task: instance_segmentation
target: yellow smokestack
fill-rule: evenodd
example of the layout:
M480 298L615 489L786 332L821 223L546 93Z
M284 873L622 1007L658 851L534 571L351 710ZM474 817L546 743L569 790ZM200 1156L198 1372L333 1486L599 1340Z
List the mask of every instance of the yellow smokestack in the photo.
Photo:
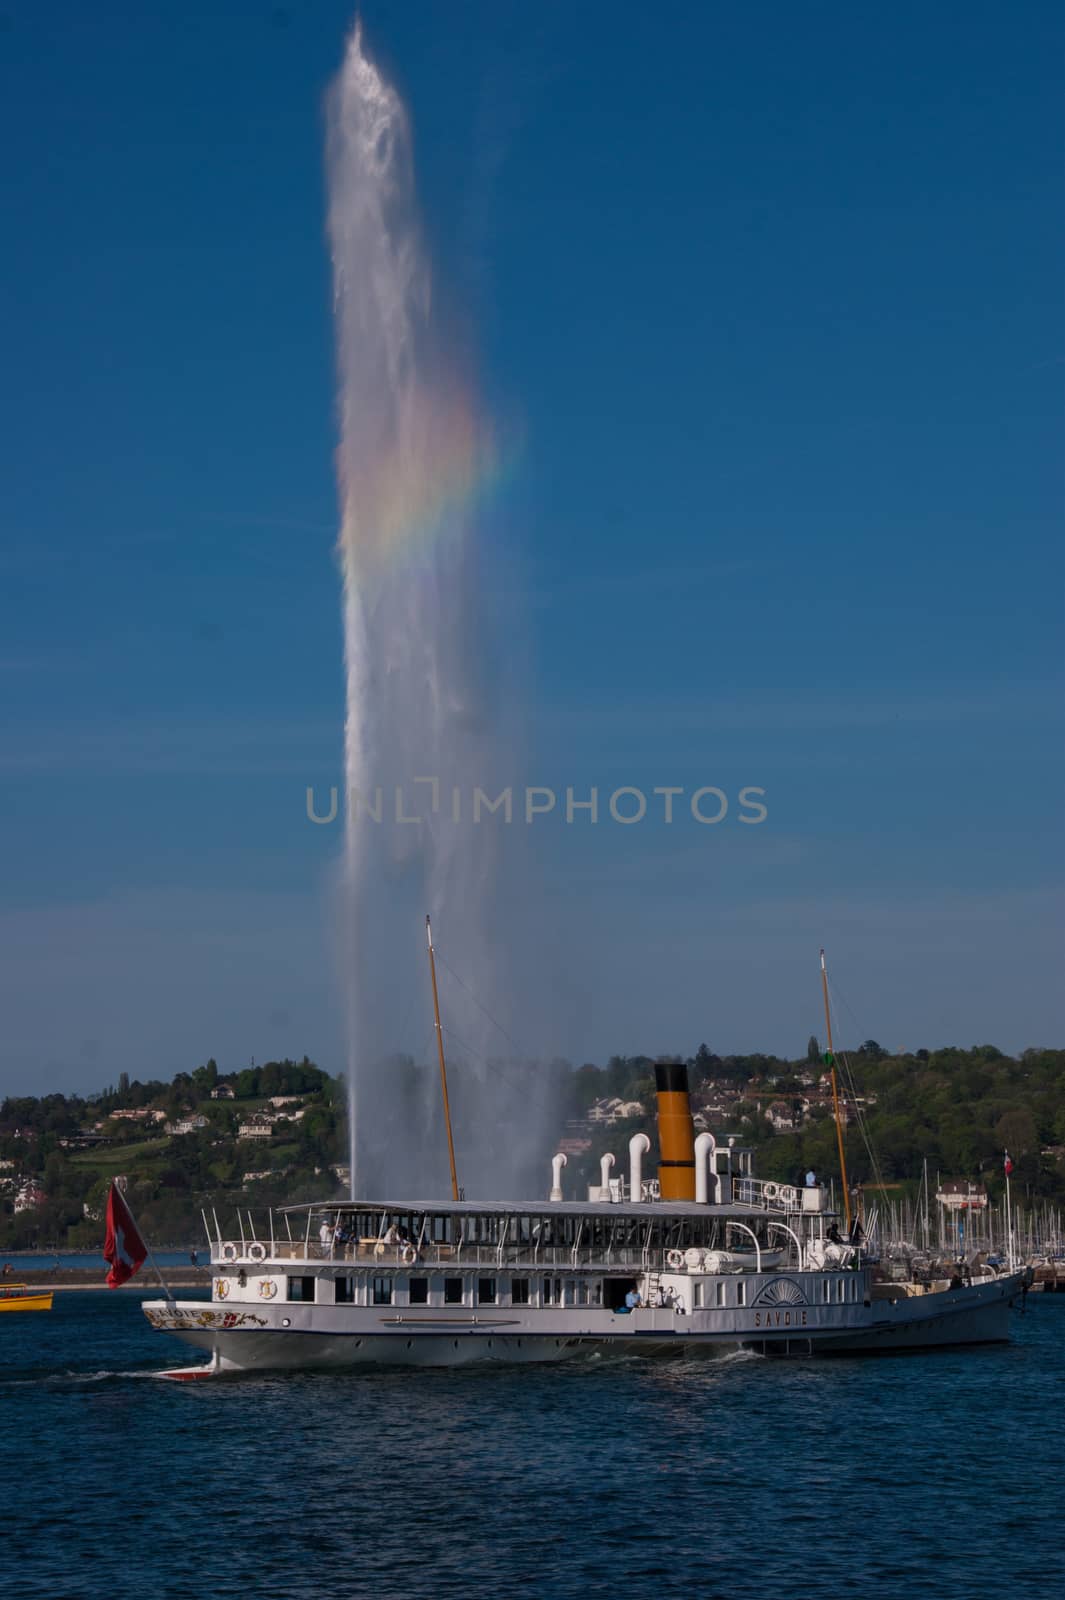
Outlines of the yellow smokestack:
M655 1072L660 1153L659 1180L661 1197L668 1200L695 1200L694 1130L690 1106L687 1068L684 1062L674 1059L663 1059L655 1062Z

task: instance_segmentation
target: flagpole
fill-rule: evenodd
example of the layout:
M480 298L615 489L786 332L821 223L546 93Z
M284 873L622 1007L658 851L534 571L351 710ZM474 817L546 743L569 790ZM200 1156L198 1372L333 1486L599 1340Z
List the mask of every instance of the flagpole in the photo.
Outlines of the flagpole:
M1008 1266L1010 1271L1014 1270L1015 1262L1014 1243L1012 1221L1010 1183L1010 1173L1012 1165L1007 1151L1004 1162L1005 1174L1007 1218Z
M117 1189L112 1178L112 1187L120 1196L145 1246L146 1257L157 1277L167 1299L170 1304L175 1304L176 1300L173 1292L165 1281L155 1259L144 1233L140 1229L125 1194Z

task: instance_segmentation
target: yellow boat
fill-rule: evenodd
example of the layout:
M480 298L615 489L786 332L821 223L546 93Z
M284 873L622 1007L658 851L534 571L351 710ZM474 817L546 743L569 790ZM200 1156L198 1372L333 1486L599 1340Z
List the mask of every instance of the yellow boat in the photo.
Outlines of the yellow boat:
M0 1313L9 1312L51 1311L53 1302L53 1291L38 1289L25 1284L0 1282Z

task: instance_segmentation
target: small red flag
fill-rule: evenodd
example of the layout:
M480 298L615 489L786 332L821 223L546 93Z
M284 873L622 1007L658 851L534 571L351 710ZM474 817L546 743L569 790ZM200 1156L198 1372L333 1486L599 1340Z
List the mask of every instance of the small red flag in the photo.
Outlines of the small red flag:
M1004 1156L1004 1172L1007 1177L1013 1172L1013 1164L1008 1152L1006 1152Z
M107 1279L108 1287L117 1288L131 1278L140 1268L147 1256L147 1248L120 1191L112 1182L108 1196L106 1215L106 1230L103 1254L110 1267Z

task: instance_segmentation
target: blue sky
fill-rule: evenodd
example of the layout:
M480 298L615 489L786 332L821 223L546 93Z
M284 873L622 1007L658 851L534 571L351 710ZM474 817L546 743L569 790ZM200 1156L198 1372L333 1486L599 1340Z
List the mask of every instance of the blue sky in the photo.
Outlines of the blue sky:
M764 786L770 815L760 828L536 824L522 841L538 883L537 943L514 1024L526 1049L584 1059L640 1050L801 1049L820 1024L816 950L828 946L849 1028L896 1048L991 1041L1010 1048L1062 1041L1061 18L1057 6L738 7L461 4L363 5L367 43L407 100L435 277L513 462L480 514L489 608L513 662L498 715L521 732L529 781L552 786ZM340 834L306 823L303 791L341 780L343 710L330 271L324 233L322 98L352 18L341 3L36 6L7 0L1 34L5 492L0 535L0 1090L90 1089L114 1078L305 1051L339 1071L345 1040L332 888ZM417 935L409 980L424 999Z

